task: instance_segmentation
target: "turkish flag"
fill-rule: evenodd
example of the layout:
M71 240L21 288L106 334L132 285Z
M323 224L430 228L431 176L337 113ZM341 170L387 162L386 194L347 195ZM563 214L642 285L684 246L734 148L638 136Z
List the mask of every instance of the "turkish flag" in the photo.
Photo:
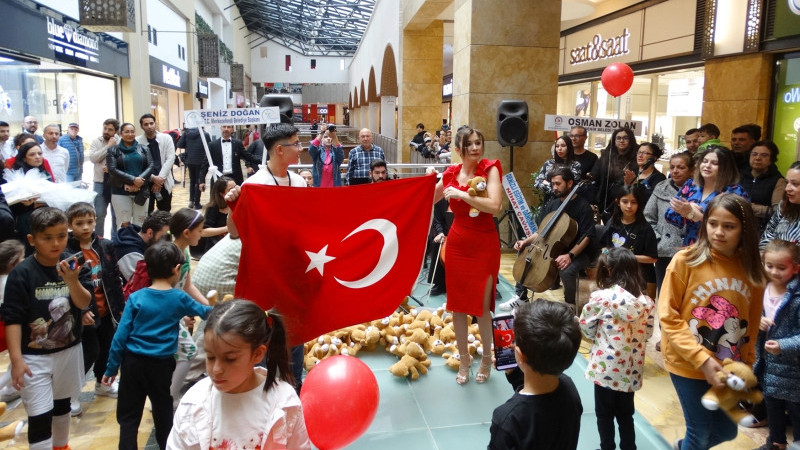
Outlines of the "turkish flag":
M294 188L244 184L232 216L242 240L242 251L235 292L236 297L253 301L265 309L274 307L285 317L290 345L298 345L330 331L390 315L413 288L422 264L430 224L436 176L427 176L365 185L329 188Z

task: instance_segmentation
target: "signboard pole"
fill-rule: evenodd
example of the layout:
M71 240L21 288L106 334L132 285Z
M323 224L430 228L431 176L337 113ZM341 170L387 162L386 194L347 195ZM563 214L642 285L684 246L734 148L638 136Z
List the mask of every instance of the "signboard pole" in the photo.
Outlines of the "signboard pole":
M280 113L278 107L261 107L257 108L222 109L218 110L189 110L184 112L184 121L187 128L199 128L201 139L212 176L215 179L223 175L213 163L204 133L204 126L211 125L215 126L228 125L252 125L280 123ZM262 166L266 163L264 159L267 153L265 149L262 159Z

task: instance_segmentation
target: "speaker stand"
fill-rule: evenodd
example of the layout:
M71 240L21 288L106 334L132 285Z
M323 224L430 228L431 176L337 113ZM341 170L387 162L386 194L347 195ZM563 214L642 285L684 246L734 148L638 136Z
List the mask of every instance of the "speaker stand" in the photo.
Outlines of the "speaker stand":
M500 243L508 248L513 248L515 243L519 238L515 221L514 219L516 215L509 201L509 207L504 211L503 215L497 221L498 231L500 226L504 221L508 220L508 231L506 241L500 236ZM510 172L513 173L514 161L514 146L510 145ZM512 242L512 236L514 240Z

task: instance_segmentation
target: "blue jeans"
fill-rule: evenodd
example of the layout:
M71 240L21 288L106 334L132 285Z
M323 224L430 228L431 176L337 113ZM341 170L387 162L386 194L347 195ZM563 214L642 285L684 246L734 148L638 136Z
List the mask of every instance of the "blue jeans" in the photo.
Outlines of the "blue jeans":
M719 410L712 411L702 407L701 398L711 386L704 379L700 380L687 378L670 373L670 377L682 407L686 424L686 434L682 441L681 450L706 450L721 443L735 439L738 431L737 427L723 411Z

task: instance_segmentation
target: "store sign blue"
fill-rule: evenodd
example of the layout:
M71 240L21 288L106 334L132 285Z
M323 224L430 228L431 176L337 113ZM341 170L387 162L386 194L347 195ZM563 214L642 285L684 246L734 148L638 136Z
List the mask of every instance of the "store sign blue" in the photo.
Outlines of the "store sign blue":
M53 18L48 16L46 19L49 47L55 54L56 60L66 60L66 62L72 62L74 58L95 63L100 63L99 56L100 41L98 37L89 35L80 31L72 26L58 21Z
M87 31L70 22L66 23L58 18L43 13L22 2L2 2L2 17L5 26L0 27L0 48L9 50L15 53L42 58L121 77L130 77L127 45L121 45L115 40L105 41L102 36Z

